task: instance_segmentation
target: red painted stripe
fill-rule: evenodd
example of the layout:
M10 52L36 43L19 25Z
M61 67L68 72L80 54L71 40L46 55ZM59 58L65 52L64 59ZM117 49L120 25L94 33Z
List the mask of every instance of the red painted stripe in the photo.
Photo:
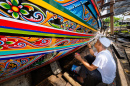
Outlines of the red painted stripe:
M61 6L66 6L76 2L78 0L73 0L75 1L72 1L66 4L65 4Z
M32 30L36 31L47 32L55 34L57 33L58 34L70 35L83 36L93 36L95 35L89 34L83 34L77 33L66 31L55 29L48 27L37 26L23 23L14 21L10 21L2 19L0 19L0 26L3 26L16 28L28 30ZM32 22L32 24L33 24L33 23Z
M92 3L98 15L100 16L99 12L93 0L91 0Z

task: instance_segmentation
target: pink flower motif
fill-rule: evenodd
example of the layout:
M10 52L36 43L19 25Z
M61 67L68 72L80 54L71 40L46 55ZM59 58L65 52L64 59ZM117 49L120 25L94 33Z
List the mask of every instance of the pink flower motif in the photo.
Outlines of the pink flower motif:
M7 38L1 38L2 41L7 41Z
M16 42L10 41L8 41L8 38L4 36L0 36L0 50L3 49L9 48L8 47L9 44L14 44Z

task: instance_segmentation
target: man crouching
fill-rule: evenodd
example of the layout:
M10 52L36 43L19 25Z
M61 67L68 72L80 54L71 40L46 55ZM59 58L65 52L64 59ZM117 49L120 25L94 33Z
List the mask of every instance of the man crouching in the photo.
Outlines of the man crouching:
M100 37L97 41L94 46L96 48L97 52L94 52L92 49L90 44L88 43L89 50L91 55L88 55L84 58L88 61L87 62L83 60L79 54L77 53L75 53L75 58L80 61L83 65L79 66L75 69L78 69L76 70L79 75L77 78L76 76L77 80L81 83L86 83L86 86L95 86L99 83L102 82L108 84L112 83L116 75L116 65L112 55L111 55L110 51L105 48L108 48L110 45L110 40L108 38L104 37Z

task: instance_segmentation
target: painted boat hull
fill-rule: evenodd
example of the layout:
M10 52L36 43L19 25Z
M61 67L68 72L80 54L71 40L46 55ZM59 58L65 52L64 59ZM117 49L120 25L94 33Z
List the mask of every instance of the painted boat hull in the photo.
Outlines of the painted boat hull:
M23 0L1 0L0 3L0 57L0 83L15 77L26 73L36 69L44 66L73 52L84 46L90 41L94 38L97 32L98 24L97 16L96 14L92 14L87 8L85 4L89 2L85 0L77 1L79 0L27 0L29 1ZM95 10L93 13L97 13L98 14ZM78 13L79 10L81 14ZM74 6L75 4L75 7L71 7Z

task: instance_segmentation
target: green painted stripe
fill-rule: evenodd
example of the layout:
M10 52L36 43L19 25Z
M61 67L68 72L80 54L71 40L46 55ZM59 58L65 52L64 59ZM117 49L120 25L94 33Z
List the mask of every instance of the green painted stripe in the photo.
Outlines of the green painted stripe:
M30 35L41 36L54 37L60 37L73 38L90 38L94 36L87 36L89 37L83 36L84 37L78 36L73 36L61 35L53 34L45 33L31 32L27 31L17 30L10 29L0 28L0 32L10 33L21 34Z
M81 43L65 46L61 46L48 48L43 48L37 49L33 49L19 50L14 50L4 51L0 51L0 55L7 55L14 54L27 53L34 52L43 51L54 50L66 48L77 46L87 43L85 42Z
M96 30L97 30L97 29L90 25L86 22L71 12L59 4L52 0L42 0L44 1L58 9L67 14L71 16L85 24L90 27Z

